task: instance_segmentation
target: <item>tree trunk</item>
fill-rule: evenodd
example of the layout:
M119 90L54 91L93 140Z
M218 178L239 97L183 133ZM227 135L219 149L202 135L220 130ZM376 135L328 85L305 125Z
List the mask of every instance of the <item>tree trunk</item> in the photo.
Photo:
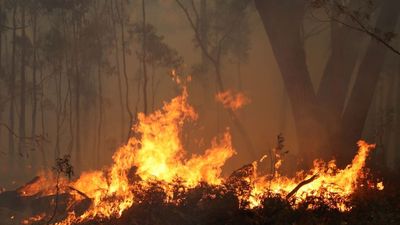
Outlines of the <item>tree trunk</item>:
M113 29L114 38L115 50L115 59L118 84L118 95L120 110L120 137L122 141L124 138L124 129L125 125L124 120L124 108L123 103L122 84L120 66L120 57L118 36L117 27L116 21L113 8L113 1L110 1L111 5L110 7Z
M370 107L377 82L383 66L387 49L375 40L371 38L367 51L360 64L359 69L351 95L348 101L347 107L343 114L342 125L342 140L343 146L341 151L337 152L338 160L342 162L350 162L351 159L355 152L353 147L355 144L361 137L368 111ZM396 0L385 0L382 5L376 26L387 32L392 32L395 28L400 14L399 10L400 2Z
M155 81L156 71L156 67L153 63L152 67L151 80L151 109L153 112L155 108L155 104L156 86Z
M303 42L300 37L299 32L303 19L305 7L304 1L290 1L256 0L256 7L260 15L269 38L291 102L300 149L300 153L307 156L306 164L310 165L312 159L323 157L327 149L333 150L339 165L343 166L350 162L355 153L355 145L361 135L379 74L382 68L386 49L380 43L373 41L369 44L367 52L362 60L351 96L344 113L343 109L351 75L354 68L358 52L353 45L361 40L356 33L347 34L344 29L338 32L333 29L333 49L324 74L318 96L315 95L307 68ZM392 31L397 20L398 14L398 6L395 0L386 0L383 5L376 27L383 28L387 31Z
M31 137L35 137L36 135L36 131L37 109L37 77L36 73L37 73L37 45L36 41L37 31L37 13L35 10L33 13L32 35L33 41L33 53L32 74L32 104L31 125ZM36 159L37 155L37 151L35 151L35 153L31 155L31 163L33 167L33 171L35 171L36 165L37 164Z
M148 106L147 87L148 82L147 69L147 64L146 60L147 56L147 45L146 47L147 42L147 38L146 19L146 9L145 0L142 0L142 28L142 52L143 56L142 54L143 78L143 108L143 112L146 116L148 112Z
M65 55L64 57L65 61L65 66L67 73L67 91L68 101L69 133L69 140L67 150L69 155L73 155L74 141L74 124L73 120L74 116L73 95L73 89L72 91L74 77L71 72L67 72L69 71L73 71L74 65L73 55L71 54L67 54L70 52L66 51L65 52L64 51ZM67 22L65 17L65 13L63 13L63 36L64 40L67 40L68 26L68 22ZM70 51L73 52L75 51Z
M99 116L98 120L97 137L96 159L96 166L99 167L100 165L100 157L102 145L101 146L102 139L103 113L104 115L103 100L103 87L101 73L101 64L99 61L98 66L98 92Z
M207 50L208 50L208 21L207 4L207 0L201 0L200 5L200 29L199 27L200 38L202 42L204 45L204 49ZM202 64L205 68L209 64L209 60L204 52L202 52Z
M62 61L55 63L56 65L54 69L54 71L58 71L55 73L54 80L54 86L56 90L56 106L55 113L56 121L55 125L56 131L56 137L54 153L54 159L58 159L61 155L60 142L61 129L62 121L61 123L62 118L61 117L63 109L62 98L62 74L63 70L62 65Z
M123 10L124 8L123 1L121 1L120 4L120 10L117 3L116 4L116 10L118 18L120 25L121 32L122 58L123 71L125 82L125 86L126 90L125 95L125 106L129 116L129 124L127 140L128 139L132 136L132 128L134 120L133 114L130 108L129 99L129 81L127 72L126 59L126 55L125 24L123 16L124 16L122 9Z
M79 24L75 24L73 29L74 47L74 56L75 60L74 64L75 68L75 113L76 125L75 129L76 145L75 154L76 166L78 170L80 169L81 165L81 147L80 138L81 134L80 107L80 74L79 64L80 60L79 53Z
M299 152L303 157L303 167L311 166L314 159L321 157L322 150L327 142L327 134L321 119L317 98L314 91L307 67L306 58L303 41L300 34L300 29L304 14L304 2L300 0L284 0L280 1L266 0L256 0L256 6L261 18L268 36L284 82L292 108L296 130L298 136Z
M25 12L26 10L24 4L22 4L21 12L21 16L22 36L23 40L21 48L21 65L20 92L20 111L19 130L19 134L20 138L18 148L19 154L24 154L28 155L25 144L24 139L26 135L25 126L27 125L25 124L26 118L26 70L25 72L26 66L26 41L27 35L26 37L25 20Z
M3 41L3 33L1 29L0 30L0 78L3 77L4 77L3 64L3 56L2 58L3 52L3 47L2 49ZM5 105L4 107L3 103L0 103L0 122L3 122L3 112ZM3 4L0 3L0 14L4 13L3 12ZM2 130L0 127L0 142L2 139ZM3 23L4 21L3 22L0 18L0 23ZM1 99L1 95L0 97Z
M45 116L45 112L44 101L45 91L43 82L42 83L41 81L40 87L41 91L40 92L40 104L41 122L41 134L42 138L46 138L46 133ZM47 170L47 158L45 150L46 149L44 144L43 142L40 146L40 150L42 158L42 164L45 170L46 168ZM41 64L40 67L40 80L43 81L44 78L43 73L43 69Z
M192 18L187 8L178 0L175 1L184 12L189 23L194 32L196 41L198 43L204 57L206 57L209 62L211 62L215 70L216 87L218 92L224 92L225 90L221 74L221 43L223 40L222 38L219 42L218 51L214 57L207 48L207 45L202 38L202 34L200 34L199 29ZM246 130L234 111L231 109L226 109L230 117L231 121L243 139L245 145L250 154L254 157L256 156L256 151ZM203 4L204 10L206 6ZM217 113L217 119L219 116ZM223 35L226 37L227 34ZM205 2L201 3L205 4Z
M400 77L399 79L400 73L400 63L398 60L397 65L397 73L395 74L396 78L395 93L395 103L394 101L395 107L395 124L394 122L395 131L394 146L396 146L394 150L394 169L398 171L399 171L400 167L400 148L399 150L397 146L399 146L400 146L400 104L398 104L400 101Z
M16 2L13 7L12 20L13 27L12 32L12 39L11 72L11 79L9 89L10 100L9 115L9 126L12 131L15 127L14 122L15 124L15 97L16 99L15 92L16 73L15 69L16 65L15 59L16 55L16 25L17 27L16 21L17 7ZM9 132L9 144L8 148L10 160L9 159L9 164L8 168L12 171L14 170L15 156L15 154L14 143L15 145L13 133Z

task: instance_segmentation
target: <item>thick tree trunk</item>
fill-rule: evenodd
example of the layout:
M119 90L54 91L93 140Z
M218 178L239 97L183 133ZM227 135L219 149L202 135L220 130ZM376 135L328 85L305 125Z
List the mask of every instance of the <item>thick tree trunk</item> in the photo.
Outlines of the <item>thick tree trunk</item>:
M359 69L351 95L348 101L347 107L343 114L342 125L342 135L343 149L346 151L341 151L337 153L339 161L349 162L354 152L349 149L356 149L353 146L361 137L368 111L370 107L377 82L385 61L385 56L388 49L382 45L382 44L371 38L367 51L360 64ZM385 0L382 5L376 27L378 27L386 32L391 32L394 30L400 15L400 2L396 0Z
M305 3L299 0L291 1L256 0L256 6L263 22L284 81L292 107L299 144L300 152L308 157L306 163L310 164L313 158L324 156L328 149L332 150L340 165L344 165L350 162L355 153L355 145L361 135L379 74L383 65L386 48L376 41L371 41L368 47L367 52L361 62L357 78L345 111L343 112L351 75L357 61L358 51L354 46L361 40L358 34L351 32L347 33L344 27L340 28L334 26L333 33L332 53L323 76L318 96L314 94L305 58L304 45L300 37L299 32L304 15ZM385 0L376 27L382 28L386 31L392 32L398 17L398 1L392 0Z
M328 145L329 147L334 146L340 136L341 130L340 126L345 102L348 92L352 75L357 63L358 56L361 49L360 46L365 35L344 26L338 26L340 25L332 21L331 32L331 54L326 65L318 91L317 96L326 124L327 131L330 139Z
M308 71L303 41L300 34L300 29L305 11L304 1L298 0L284 0L280 1L266 0L256 0L256 6L262 20L283 78L284 84L290 100L293 112L298 139L300 153L303 158L304 165L310 166L313 159L322 157L322 150L327 142L327 134L321 119L321 114Z

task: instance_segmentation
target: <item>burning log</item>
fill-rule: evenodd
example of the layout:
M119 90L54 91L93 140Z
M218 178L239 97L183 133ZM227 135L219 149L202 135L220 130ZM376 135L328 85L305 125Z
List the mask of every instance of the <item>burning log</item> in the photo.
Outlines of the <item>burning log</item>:
M305 185L306 185L314 181L318 176L318 174L316 174L314 175L308 179L304 180L297 185L293 190L286 195L286 199L289 200L299 189Z

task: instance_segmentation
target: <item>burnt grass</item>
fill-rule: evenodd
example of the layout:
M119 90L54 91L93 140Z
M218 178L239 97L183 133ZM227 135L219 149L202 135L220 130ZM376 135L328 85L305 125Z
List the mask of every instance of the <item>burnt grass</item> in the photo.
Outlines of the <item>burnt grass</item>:
M387 187L383 191L360 189L353 195L349 203L353 207L350 211L344 212L328 207L326 198L323 203L319 198L309 198L297 207L292 207L293 202L279 196L267 195L259 208L247 209L243 206L247 203L240 203L234 192L222 191L218 188L209 186L204 184L188 191L184 196L180 196L181 200L179 204L165 203L166 194L159 188L154 187L139 197L141 201L125 211L120 218L113 218L106 220L96 220L84 223L81 225L260 225L264 224L279 225L344 225L348 224L361 225L400 225L400 196L398 186ZM312 210L308 207L312 205Z

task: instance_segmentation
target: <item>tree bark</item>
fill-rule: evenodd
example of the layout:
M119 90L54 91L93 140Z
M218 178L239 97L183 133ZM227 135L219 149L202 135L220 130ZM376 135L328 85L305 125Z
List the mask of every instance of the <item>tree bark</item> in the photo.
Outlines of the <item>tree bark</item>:
M303 20L305 9L304 1L298 0L284 0L280 1L264 0L255 0L256 7L260 15L271 44L276 59L289 97L293 112L297 134L300 154L304 157L303 167L311 166L312 160L321 156L322 149L327 141L327 134L321 119L321 114L317 98L315 94L309 74L306 62L306 58L303 41L300 34L300 28Z
M347 149L347 151L341 151L336 153L339 161L349 162L355 151L351 151L350 149L356 149L351 147L355 145L356 141L360 139L364 126L368 111L370 107L377 82L385 61L385 56L388 51L385 47L372 38L371 39L367 51L361 62L355 83L345 111L344 112L342 122L342 135L343 149ZM382 5L376 26L387 32L392 32L395 28L400 14L399 10L400 2L396 0L385 0Z

